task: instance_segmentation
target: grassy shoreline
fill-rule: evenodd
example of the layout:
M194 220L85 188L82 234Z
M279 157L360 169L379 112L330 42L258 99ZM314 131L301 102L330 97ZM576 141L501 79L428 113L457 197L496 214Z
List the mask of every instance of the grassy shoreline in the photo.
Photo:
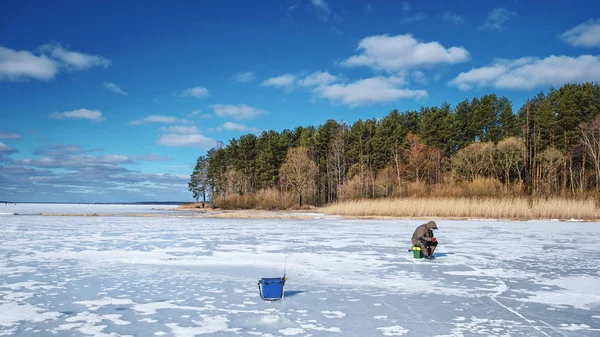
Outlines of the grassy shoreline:
M499 198L411 198L377 199L339 202L322 207L299 210L290 209L277 211L271 210L247 209L238 210L216 209L206 208L201 210L208 217L235 218L298 218L303 213L319 213L349 219L442 219L454 220L475 219L490 219L519 221L534 220L569 220L600 221L600 208L595 200L591 198L582 200L559 198L549 198L529 200L523 197ZM200 204L189 204L178 208L189 210L198 210Z
M592 221L600 220L600 210L593 199L581 200L576 200L557 198L535 199L530 202L527 198L519 197L512 198L405 198L350 201L336 203L324 207L319 210L324 213L347 216L372 217L427 218L462 219L480 218L485 219L520 220L567 220L574 219Z

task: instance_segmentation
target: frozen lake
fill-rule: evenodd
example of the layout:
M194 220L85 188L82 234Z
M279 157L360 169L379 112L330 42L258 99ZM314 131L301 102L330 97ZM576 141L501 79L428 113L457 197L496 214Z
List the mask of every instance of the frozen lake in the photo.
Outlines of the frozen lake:
M0 249L0 336L337 336L600 336L600 223L536 221L520 222L488 221L437 221L439 246L436 260L416 260L408 250L413 229L427 221L318 219L312 220L252 220L178 217L176 212L160 210L175 206L68 205L2 204L0 210ZM259 296L256 282L262 277L280 277L287 257L286 295L283 302L263 302ZM19 215L13 213L101 214L94 217ZM131 214L159 212L161 216L125 216Z

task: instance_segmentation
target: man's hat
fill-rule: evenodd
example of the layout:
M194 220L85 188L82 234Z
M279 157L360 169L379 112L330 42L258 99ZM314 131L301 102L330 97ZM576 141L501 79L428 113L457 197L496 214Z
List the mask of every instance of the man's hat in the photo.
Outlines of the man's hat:
M432 229L438 229L437 224L436 225L435 221L430 221L426 224Z

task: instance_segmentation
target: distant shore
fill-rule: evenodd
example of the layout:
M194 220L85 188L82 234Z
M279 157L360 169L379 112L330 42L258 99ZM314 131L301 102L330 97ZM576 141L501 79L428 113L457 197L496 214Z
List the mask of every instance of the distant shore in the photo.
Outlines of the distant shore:
M346 219L447 219L452 220L485 219L518 221L535 220L582 221L600 221L600 206L597 199L534 198L514 197L512 198L404 198L359 200L334 203L323 207L304 210L280 210L276 211L264 210L221 210L208 207L203 208L201 203L181 205L176 209L187 210L198 210L205 213L205 217L238 218L306 218L314 217L318 214Z
M380 220L488 220L521 221L535 220L550 221L600 221L600 208L596 199L561 199L492 198L478 199L456 198L452 199L444 198L400 198L396 199L375 199L340 202L320 207L305 206L301 209L273 210L257 209L230 209L214 208L206 203L202 208L202 203L168 204L119 204L62 204L62 205L23 203L0 205L0 216L13 216L84 217L105 217L112 216L137 217L221 218L228 219L353 219Z

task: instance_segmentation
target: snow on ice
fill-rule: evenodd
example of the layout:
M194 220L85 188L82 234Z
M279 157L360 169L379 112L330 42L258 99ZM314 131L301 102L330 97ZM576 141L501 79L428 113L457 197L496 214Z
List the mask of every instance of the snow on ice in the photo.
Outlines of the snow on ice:
M0 336L264 336L464 336L471 335L516 336L600 336L600 273L597 262L600 257L600 223L589 222L472 220L468 221L439 221L437 260L416 260L408 250L411 233L423 220L347 220L324 218L317 214L314 219L214 219L200 216L187 217L164 206L100 205L53 205L19 204L0 206ZM282 277L285 267L287 278L284 301L266 302L259 298L257 282L261 277ZM13 215L17 214L100 214L92 217L73 216ZM129 216L141 213L153 213L158 216Z

